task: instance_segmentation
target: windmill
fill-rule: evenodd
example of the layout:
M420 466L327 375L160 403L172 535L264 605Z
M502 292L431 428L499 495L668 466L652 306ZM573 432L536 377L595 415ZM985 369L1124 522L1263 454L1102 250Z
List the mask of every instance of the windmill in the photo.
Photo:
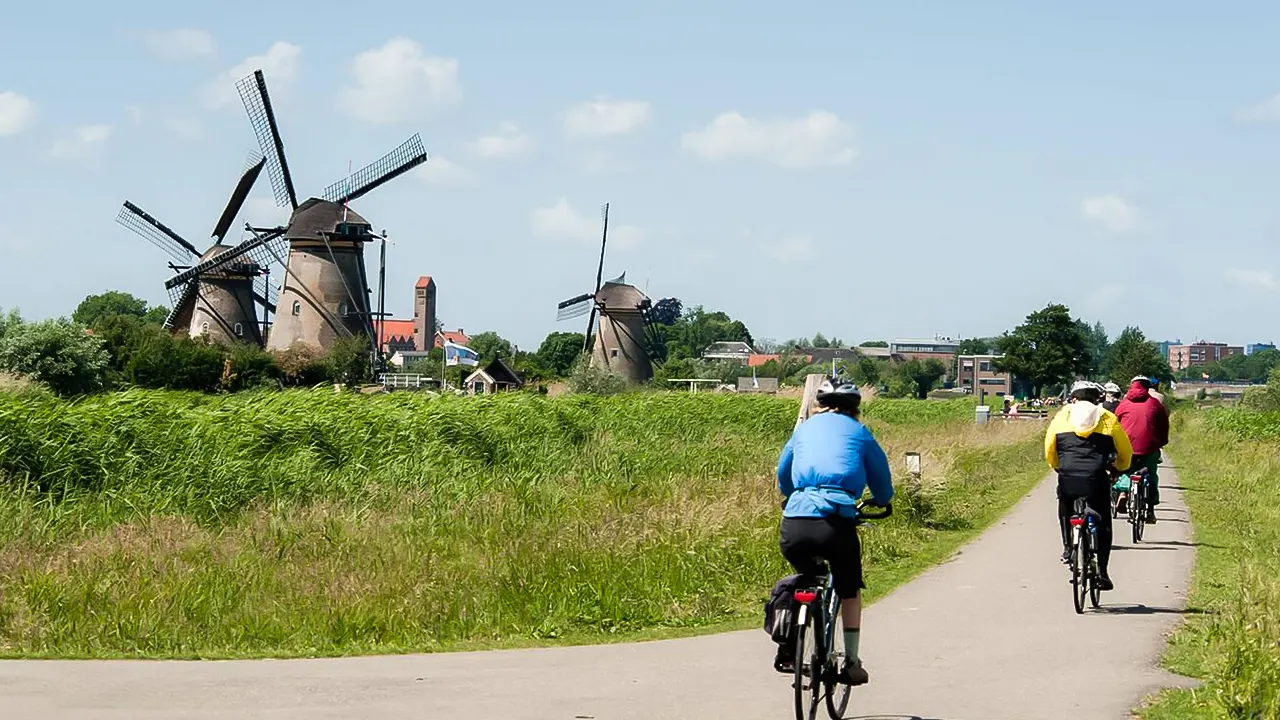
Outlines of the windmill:
M427 153L417 133L386 156L326 188L320 197L312 197L299 204L263 73L260 69L236 84L263 154L277 203L292 210L287 225L279 228L251 228L259 237L277 233L289 246L278 312L267 341L269 350L284 350L297 342L327 350L338 338L362 335L373 339L373 318L364 260L364 243L379 239L368 221L349 208L349 203L427 160Z
M273 255L278 256L283 247L270 247L278 239L274 236L256 236L233 247L223 242L266 160L256 155L245 169L212 233L213 244L203 251L130 201L125 202L116 221L161 248L177 263L169 262L169 268L180 272L166 283L172 309L163 324L167 329L224 344L240 341L263 345L264 333L258 319L257 306L263 306L263 326L267 313L274 311L277 292L268 281L269 266Z
M642 290L625 282L625 273L610 281L602 282L608 227L608 203L602 207L603 234L594 291L582 294L561 302L557 305L557 320L562 321L588 315L586 338L594 338L591 348L591 364L596 367L602 367L633 382L643 382L652 378L652 363L657 357L656 329L649 313L652 303Z

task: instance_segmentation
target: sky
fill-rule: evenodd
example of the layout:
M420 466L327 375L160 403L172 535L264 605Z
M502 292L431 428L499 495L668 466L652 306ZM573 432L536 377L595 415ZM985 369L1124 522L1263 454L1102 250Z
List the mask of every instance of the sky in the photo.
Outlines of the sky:
M353 207L388 235L387 310L408 318L417 276L435 277L441 322L471 333L491 329L531 350L553 330L578 330L579 320L556 324L555 303L592 289L603 202L611 205L606 279L621 273L655 299L672 296L743 319L756 337L782 340L820 332L846 340L997 334L1051 301L1112 332L1137 324L1154 340L1275 341L1280 281L1280 4L1263 2L815 2L792 6L763 2L488 2L483 6L430 2L121 2L105 4L20 3L0 23L0 191L11 209L0 229L0 305L32 318L68 315L86 294L118 289L164 304L167 255L113 221L123 201L129 199L202 247L256 143L233 83L258 68L265 70L299 195L312 195L420 132L432 159L360 200ZM264 173L237 224L283 222Z

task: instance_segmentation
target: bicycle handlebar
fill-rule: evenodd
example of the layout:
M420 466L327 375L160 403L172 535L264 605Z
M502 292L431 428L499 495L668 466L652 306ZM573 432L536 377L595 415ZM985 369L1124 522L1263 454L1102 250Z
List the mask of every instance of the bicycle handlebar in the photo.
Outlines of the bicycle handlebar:
M892 504L891 502L883 506L879 506L868 501L861 501L856 505L860 518L870 520L878 520L887 518L892 515ZM867 512L867 508L879 508L879 511Z

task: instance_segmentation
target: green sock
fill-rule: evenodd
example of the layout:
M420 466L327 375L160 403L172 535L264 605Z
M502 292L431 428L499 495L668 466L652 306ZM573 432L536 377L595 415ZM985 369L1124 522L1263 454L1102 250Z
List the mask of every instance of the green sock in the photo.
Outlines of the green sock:
M846 657L854 663L860 663L859 650L860 629L854 629L844 628L844 637Z

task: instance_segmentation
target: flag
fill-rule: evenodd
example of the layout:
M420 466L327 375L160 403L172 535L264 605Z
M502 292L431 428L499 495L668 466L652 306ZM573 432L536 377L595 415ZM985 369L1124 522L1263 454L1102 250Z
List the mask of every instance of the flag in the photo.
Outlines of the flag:
M479 356L475 351L465 346L446 341L444 347L445 362L446 366L455 366L459 365L476 366L479 364Z

